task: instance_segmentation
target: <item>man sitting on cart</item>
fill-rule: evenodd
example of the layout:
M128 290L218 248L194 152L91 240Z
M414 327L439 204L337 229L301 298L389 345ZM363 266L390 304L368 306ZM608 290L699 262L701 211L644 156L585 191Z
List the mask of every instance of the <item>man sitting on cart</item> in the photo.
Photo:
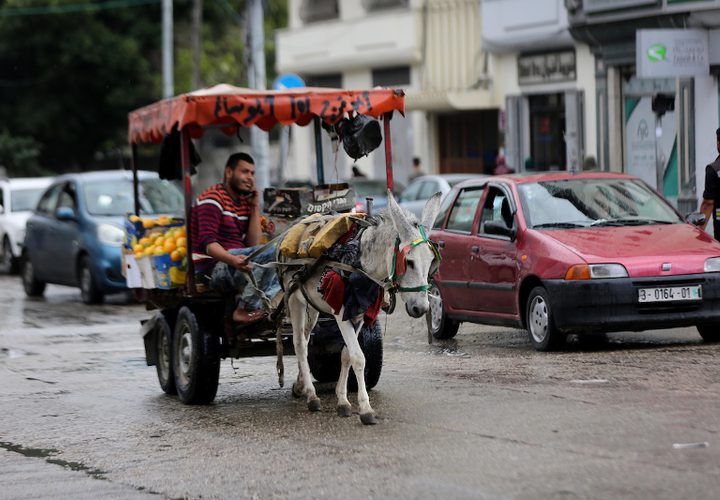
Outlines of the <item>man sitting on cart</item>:
M193 207L191 225L194 261L196 274L208 276L210 288L223 291L240 291L238 303L233 315L233 321L240 324L248 324L263 318L269 312L263 309L263 302L258 289L270 299L281 291L276 270L251 265L247 257L256 250L261 238L261 222L260 197L255 189L255 167L253 157L243 152L230 155L225 166L223 182L209 187L197 199ZM269 262L275 258L275 246L270 246L258 255L253 257L252 262L262 264ZM247 272L252 272L257 285L257 289L249 282Z

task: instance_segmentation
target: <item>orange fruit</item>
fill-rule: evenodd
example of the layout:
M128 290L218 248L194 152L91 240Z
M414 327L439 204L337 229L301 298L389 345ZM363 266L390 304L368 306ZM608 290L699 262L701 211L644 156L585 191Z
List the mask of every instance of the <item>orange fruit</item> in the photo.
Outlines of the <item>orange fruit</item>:
M154 249L154 247L150 246L145 249L143 253L145 256L149 256L153 255Z
M183 257L180 252L179 250L175 250L171 252L170 256L171 260L175 262L180 261Z
M163 247L166 253L169 253L173 252L176 248L176 244L172 239L168 239L164 242Z
M166 216L162 216L158 218L158 224L162 226L164 226L168 225L171 221L170 217Z
M187 247L187 238L184 236L179 236L175 241L177 247L180 248L182 247L183 248Z
M140 256L144 255L145 249L143 246L139 246L139 245L134 248L134 254L139 257Z
M178 252L179 253L181 258L185 257L187 253L187 251L186 247L177 247L176 252Z
M149 245L151 242L150 238L146 237L142 237L138 242L138 245L141 246L145 247Z
M153 251L153 255L157 256L165 254L165 250L164 249L161 245L158 245L154 247Z
M155 227L155 222L154 220L146 219L147 220L143 220L143 226L145 229L149 229Z

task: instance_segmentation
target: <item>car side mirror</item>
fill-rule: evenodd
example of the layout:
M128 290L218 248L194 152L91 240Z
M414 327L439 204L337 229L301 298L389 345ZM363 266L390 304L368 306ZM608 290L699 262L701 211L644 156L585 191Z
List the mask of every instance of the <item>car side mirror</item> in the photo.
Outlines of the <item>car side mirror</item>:
M516 229L513 227L508 227L504 221L488 221L484 223L483 230L486 234L505 236L510 238L512 242L515 240L517 233Z
M75 212L72 208L68 207L60 207L55 211L55 216L58 220L65 221L76 221L77 219Z
M700 212L695 212L687 215L686 220L688 223L699 227L705 225L706 218L704 214Z

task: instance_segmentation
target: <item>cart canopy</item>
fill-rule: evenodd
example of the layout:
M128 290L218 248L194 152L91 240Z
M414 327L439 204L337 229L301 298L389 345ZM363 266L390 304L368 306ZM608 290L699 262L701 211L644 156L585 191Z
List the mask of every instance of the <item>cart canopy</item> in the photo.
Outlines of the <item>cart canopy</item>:
M187 128L193 138L201 137L204 127L215 126L221 127L228 134L236 132L237 127L249 127L255 125L268 132L276 123L307 125L317 116L328 124L335 124L349 112L376 117L395 111L404 112L404 91L397 89L347 90L309 87L276 91L264 91L236 87L225 84L215 86L166 99L130 112L128 116L129 124L128 137L131 144L159 142L174 128L181 129Z

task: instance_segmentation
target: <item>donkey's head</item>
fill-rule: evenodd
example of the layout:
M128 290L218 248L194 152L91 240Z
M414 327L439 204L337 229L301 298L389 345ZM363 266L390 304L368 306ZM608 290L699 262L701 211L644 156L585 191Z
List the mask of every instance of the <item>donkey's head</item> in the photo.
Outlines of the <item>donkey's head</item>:
M410 218L406 212L398 205L390 190L388 196L388 211L398 235L393 253L389 262L390 277L405 303L406 310L409 315L418 318L427 312L429 305L427 296L428 280L431 271L438 261L439 257L435 248L426 238L439 211L440 205L441 193L436 193L425 205L419 225L414 216Z

